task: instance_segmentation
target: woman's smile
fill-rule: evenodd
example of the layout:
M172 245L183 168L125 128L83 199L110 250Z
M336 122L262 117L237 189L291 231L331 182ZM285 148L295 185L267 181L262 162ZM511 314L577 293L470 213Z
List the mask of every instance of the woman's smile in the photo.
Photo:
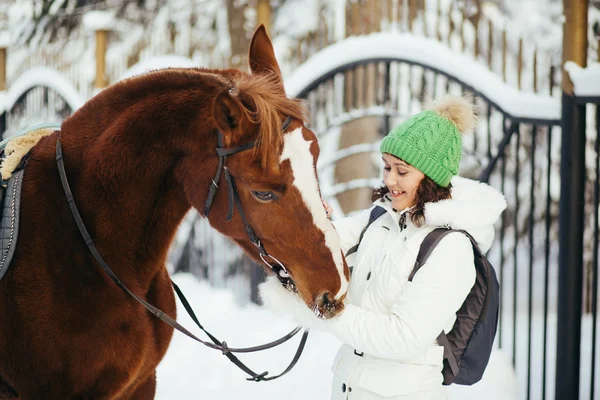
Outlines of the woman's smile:
M398 198L406 194L406 192L405 191L401 191L395 190L390 189L390 193L393 198Z

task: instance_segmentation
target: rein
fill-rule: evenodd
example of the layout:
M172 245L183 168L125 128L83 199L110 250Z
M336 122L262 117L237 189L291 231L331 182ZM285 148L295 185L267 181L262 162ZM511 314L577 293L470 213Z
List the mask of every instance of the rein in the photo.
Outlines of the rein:
M300 331L301 327L297 327L281 338L263 345L245 348L230 348L225 341L220 341L201 325L192 308L180 289L175 283L171 282L176 293L188 314L200 329L210 338L213 343L202 340L165 313L129 290L110 268L97 249L87 230L77 207L66 175L59 132L56 145L56 160L62 185L71 211L81 235L92 255L108 276L123 290L141 304L152 314L168 325L196 341L210 348L221 351L231 362L250 376L247 380L257 382L274 380L284 375L292 369L299 359L304 348L308 335L308 330L304 331L297 350L292 360L286 369L278 375L268 376L268 371L257 374L238 359L233 353L250 353L270 349L288 341ZM283 264L267 253L264 247L245 217L235 182L225 164L227 156L251 149L255 146L255 141L232 149L224 149L222 135L219 131L217 153L219 160L219 165L215 177L212 181L205 207L205 216L207 216L216 192L222 168L225 172L225 178L228 184L229 192L229 206L227 220L231 220L233 213L233 204L238 209L248 235L253 244L257 247L261 260L276 273L281 283L285 285L290 283L290 277ZM291 123L291 118L287 117L282 127L284 131ZM273 259L278 265L271 265L265 258Z

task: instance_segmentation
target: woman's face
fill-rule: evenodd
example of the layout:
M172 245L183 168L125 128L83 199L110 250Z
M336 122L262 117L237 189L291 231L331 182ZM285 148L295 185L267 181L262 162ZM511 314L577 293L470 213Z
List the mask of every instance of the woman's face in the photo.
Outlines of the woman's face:
M392 201L392 207L396 210L401 211L416 204L416 191L425 175L421 171L392 155L385 153L382 157L384 164L384 169L383 173L384 179L384 183L389 190Z

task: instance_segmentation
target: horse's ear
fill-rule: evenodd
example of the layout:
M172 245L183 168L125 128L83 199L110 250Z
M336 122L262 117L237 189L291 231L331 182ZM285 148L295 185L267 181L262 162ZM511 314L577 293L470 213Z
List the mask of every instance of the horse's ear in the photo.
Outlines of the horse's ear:
M230 95L229 90L225 90L218 94L213 103L213 116L218 129L219 129L224 133L230 133L235 131L238 129L241 122L242 112L242 105L237 99Z
M271 40L270 40L265 27L262 23L255 32L252 38L249 51L249 63L250 69L253 74L258 74L273 73L280 78L281 74L279 66L276 60Z

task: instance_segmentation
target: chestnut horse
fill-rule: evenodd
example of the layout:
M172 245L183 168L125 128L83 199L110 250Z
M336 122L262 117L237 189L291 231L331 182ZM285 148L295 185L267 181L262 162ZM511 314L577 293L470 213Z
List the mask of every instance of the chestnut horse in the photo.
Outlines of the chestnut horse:
M99 93L63 123L60 130L42 138L31 151L24 171L19 237L11 266L0 282L0 391L5 397L26 400L57 399L154 399L157 366L167 350L173 330L150 313L111 280L88 250L70 210L59 176L55 152L60 138L66 175L81 216L100 254L128 289L138 296L174 317L176 309L173 291L165 263L168 248L182 219L192 206L203 212L210 185L218 187L208 218L212 226L235 241L259 262L259 251L248 235L238 206L228 222L228 174L234 178L243 215L272 259L280 261L306 304L327 319L341 311L348 284L348 269L342 256L339 239L322 206L315 168L319 150L315 134L304 126L301 103L286 97L271 42L262 26L253 37L249 51L250 74L236 70L170 69L156 71L119 82ZM222 135L222 148L243 150L227 156L223 172L213 185L214 173L223 166L217 154L218 134Z

